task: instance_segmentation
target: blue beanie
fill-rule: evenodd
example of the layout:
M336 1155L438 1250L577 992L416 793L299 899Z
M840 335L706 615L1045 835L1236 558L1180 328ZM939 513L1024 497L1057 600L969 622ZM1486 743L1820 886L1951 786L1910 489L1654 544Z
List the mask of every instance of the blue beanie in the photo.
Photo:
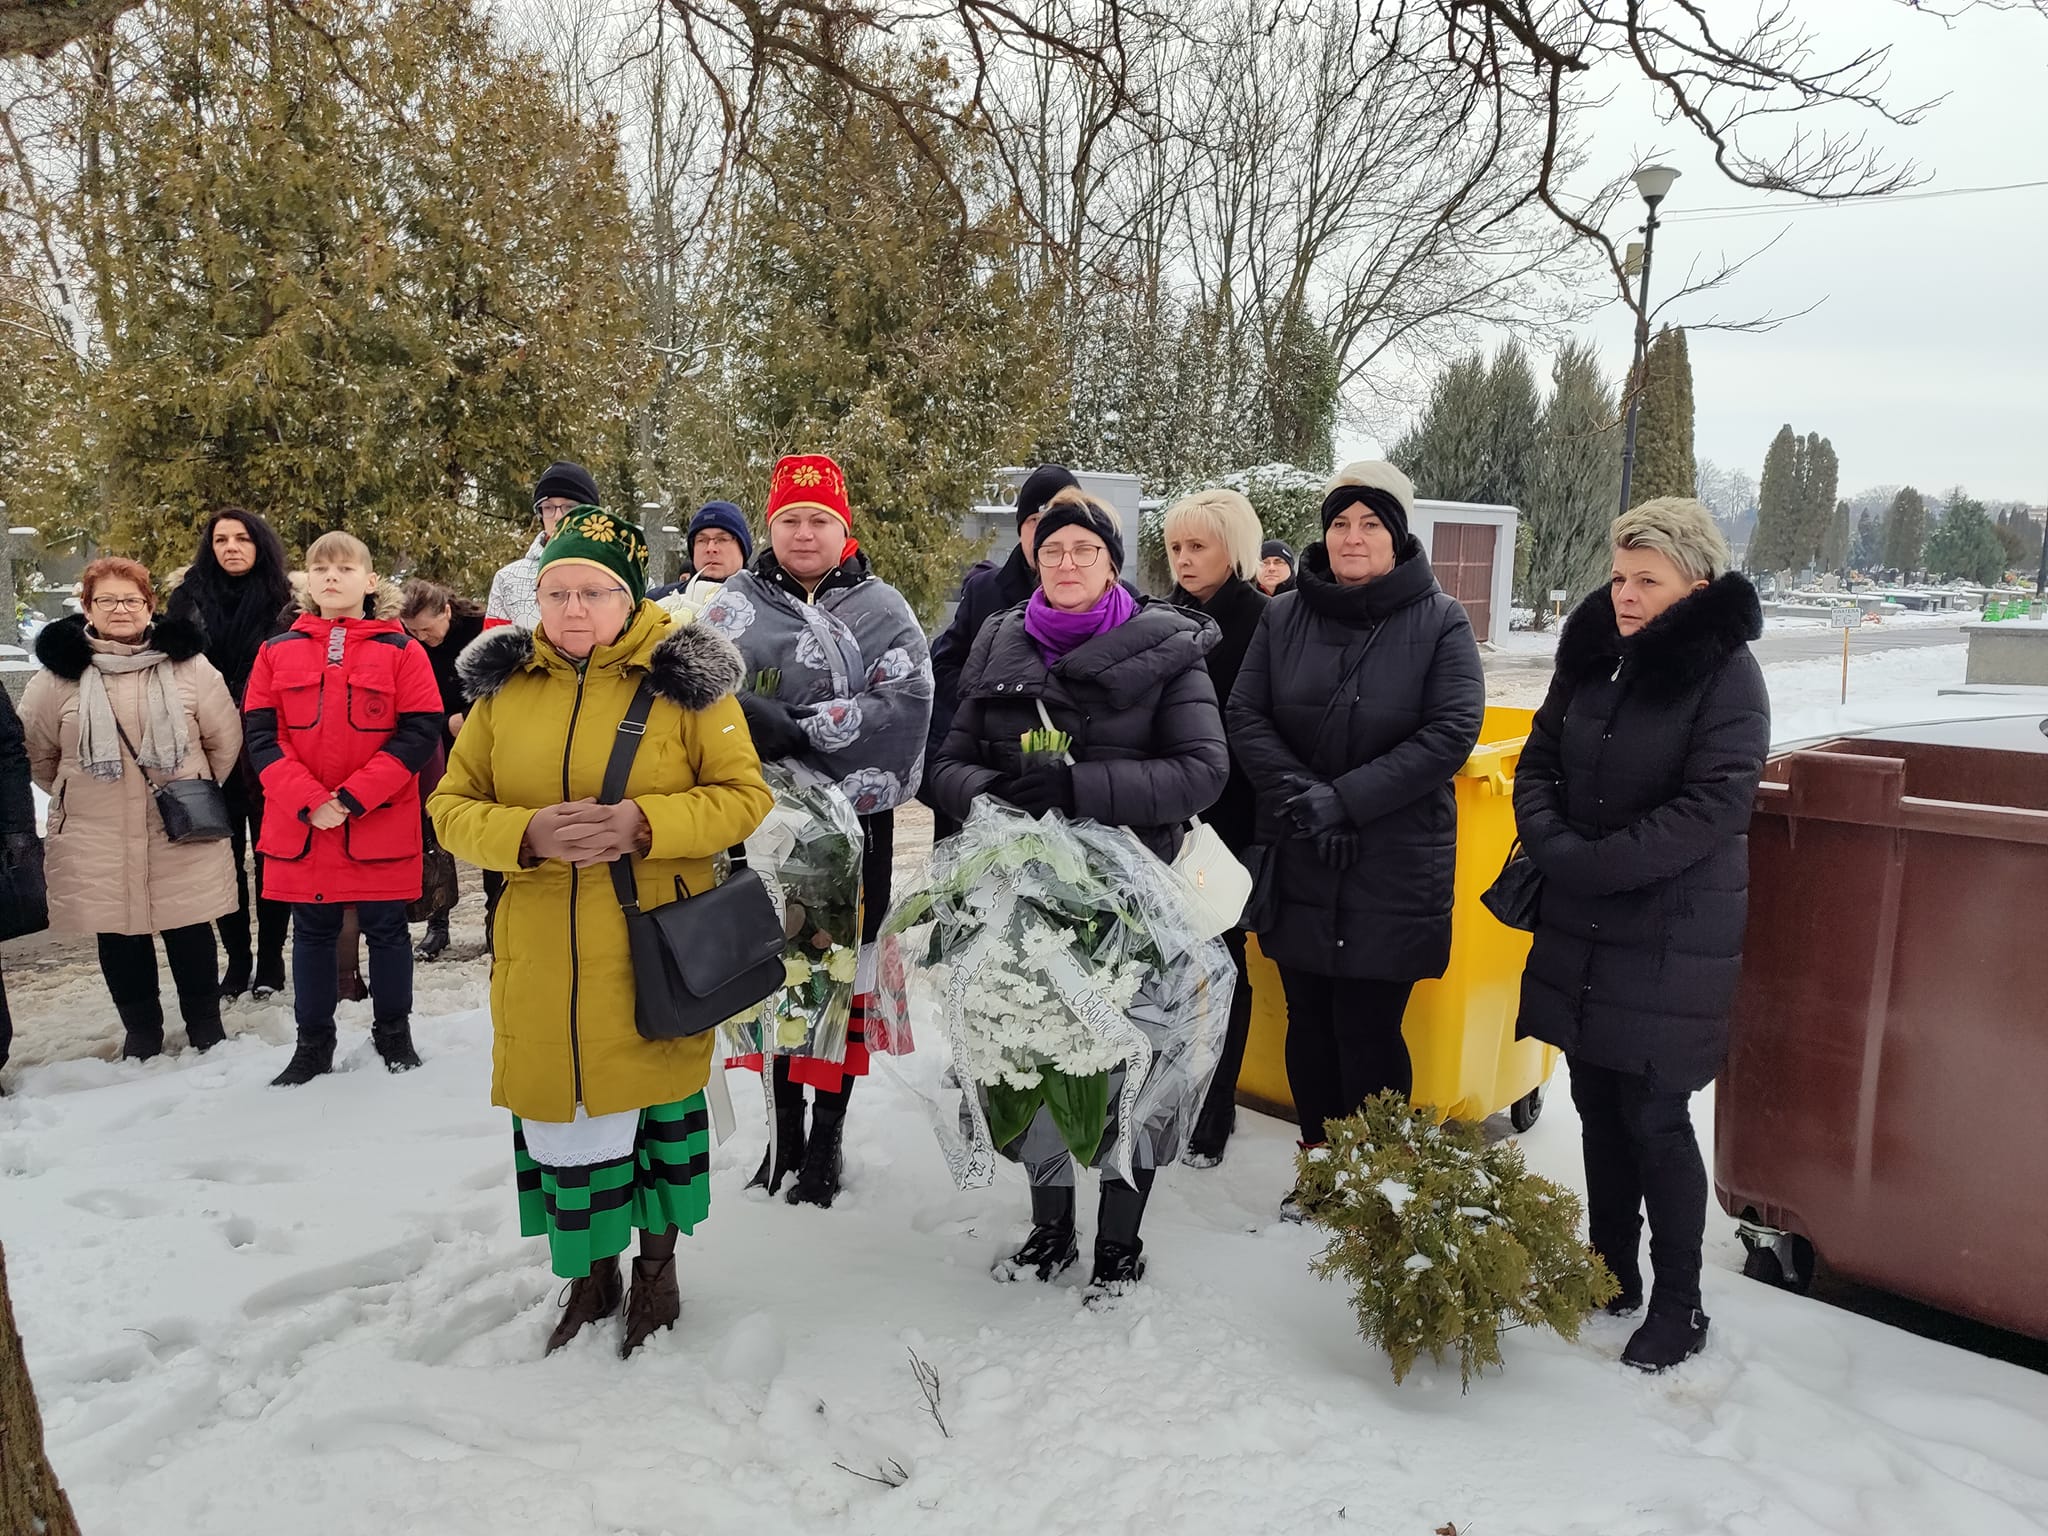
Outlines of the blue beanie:
M694 541L699 532L715 529L729 533L741 546L743 562L751 563L753 551L751 534L746 520L740 509L730 502L714 500L706 503L695 513L688 526L686 541L694 562Z

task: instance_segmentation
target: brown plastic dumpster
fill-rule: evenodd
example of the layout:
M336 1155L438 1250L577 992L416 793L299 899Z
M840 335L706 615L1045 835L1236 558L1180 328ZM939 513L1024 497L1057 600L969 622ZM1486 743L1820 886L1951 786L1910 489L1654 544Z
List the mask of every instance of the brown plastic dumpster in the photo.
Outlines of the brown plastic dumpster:
M1892 730L1786 754L1767 765L1751 829L1751 913L1728 1062L1716 1095L1715 1184L1724 1210L1742 1220L1750 1275L1804 1286L1815 1251L1832 1272L2004 1328L2048 1339L2048 868L2048 722L2038 716Z

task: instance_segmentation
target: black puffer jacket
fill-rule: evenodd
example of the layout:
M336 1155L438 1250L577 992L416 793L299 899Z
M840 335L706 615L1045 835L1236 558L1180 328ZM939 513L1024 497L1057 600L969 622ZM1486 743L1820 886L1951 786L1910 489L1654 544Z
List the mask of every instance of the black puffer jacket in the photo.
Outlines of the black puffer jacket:
M1522 982L1519 1034L1543 1039L1592 1064L1649 1076L1658 1087L1690 1091L1711 1082L1722 1064L1746 921L1747 837L1754 795L1770 739L1769 702L1763 676L1747 645L1762 633L1760 603L1747 578L1731 573L1677 604L1628 641L1620 636L1607 590L1593 592L1572 615L1561 638L1556 673L1516 772L1515 806L1522 845L1544 875L1540 924Z
M1219 703L1228 702L1243 662L1270 599L1256 588L1233 573L1205 604L1176 586L1171 599L1182 608L1207 616L1219 626L1221 639L1205 660ZM1232 752L1229 779L1216 805L1201 813L1231 850L1241 856L1254 840L1256 800L1252 785L1236 753Z
M1042 699L1054 725L1072 737L1075 815L1132 831L1154 854L1169 861L1178 851L1187 819L1209 809L1223 789L1230 764L1220 714L1203 658L1216 645L1220 632L1209 620L1148 598L1128 622L1077 647L1049 670L1025 626L1022 606L1002 613L984 627L961 675L959 708L931 776L938 810L964 822L973 799L1021 769L1021 736L1041 725L1035 702Z
M959 699L959 682L974 645L989 618L1029 598L1038 581L1020 543L1000 566L987 560L976 564L965 576L952 622L931 644L931 658L934 677L934 701L926 761L935 763L949 731ZM921 798L937 810L937 802L928 776Z
M1413 536L1395 570L1363 586L1337 585L1322 543L1303 551L1295 591L1272 599L1239 675L1228 709L1232 745L1258 796L1258 841L1275 861L1278 919L1260 931L1261 949L1279 964L1328 977L1410 980L1439 977L1448 963L1457 831L1453 780L1479 738L1486 684L1465 609L1442 591ZM1333 869L1295 829L1284 805L1306 783L1329 783L1338 791L1361 843L1361 858L1346 871Z

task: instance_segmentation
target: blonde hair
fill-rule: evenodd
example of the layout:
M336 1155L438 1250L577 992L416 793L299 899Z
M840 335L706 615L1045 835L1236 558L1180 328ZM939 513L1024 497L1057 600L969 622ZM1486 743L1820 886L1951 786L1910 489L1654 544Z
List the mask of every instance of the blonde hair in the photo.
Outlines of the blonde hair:
M1258 573L1264 536L1256 510L1244 495L1228 488L1207 488L1190 493L1172 504L1164 513L1161 541L1169 545L1183 531L1208 537L1225 549L1238 576L1249 581Z
M1077 486L1069 486L1061 490L1047 501L1042 510L1049 512L1055 507L1070 506L1093 511L1107 520L1110 526L1121 536L1123 530L1120 516L1113 506L1089 494Z
M307 548L304 564L308 569L317 562L355 563L374 575L374 566L369 548L363 541L344 531L336 530L323 534Z
M1611 526L1611 543L1616 550L1647 549L1663 554L1678 567L1688 581L1713 581L1730 569L1732 564L1731 549L1709 510L1695 498L1661 497L1644 502L1618 517Z

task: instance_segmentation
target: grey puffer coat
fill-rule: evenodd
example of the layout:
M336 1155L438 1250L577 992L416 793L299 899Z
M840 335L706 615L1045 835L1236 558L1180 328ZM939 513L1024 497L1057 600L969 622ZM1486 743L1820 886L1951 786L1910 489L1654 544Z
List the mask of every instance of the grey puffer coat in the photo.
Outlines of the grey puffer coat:
M1230 764L1220 714L1203 659L1221 637L1213 621L1147 598L1127 622L1081 644L1048 669L1036 642L1025 629L1025 608L1012 608L986 623L961 674L959 707L933 773L933 791L939 810L963 822L974 799L1022 768L1021 737L1041 725L1037 705L1041 699L1054 725L1072 738L1074 815L1129 830L1162 860L1177 854L1188 819L1209 809L1223 790Z
M1278 916L1259 930L1262 951L1280 965L1330 977L1410 981L1441 976L1449 959L1457 828L1453 780L1477 741L1484 715L1486 683L1465 609L1439 587L1413 536L1394 570L1361 586L1339 586L1321 543L1303 552L1295 591L1272 599L1240 671L1229 707L1231 742L1258 796L1256 841L1273 863ZM1347 870L1327 864L1286 814L1286 801L1311 782L1330 784L1342 801L1362 854Z
M1747 908L1747 828L1770 737L1769 694L1748 644L1762 634L1761 606L1748 579L1732 572L1675 605L1631 639L1621 637L1607 590L1589 595L1566 624L1553 681L1516 770L1515 807L1522 846L1544 876L1538 929L1523 978L1518 1033L1560 1046L1576 1060L1649 1077L1658 1087L1690 1092L1713 1080L1725 1057L1728 1014L1738 982Z

